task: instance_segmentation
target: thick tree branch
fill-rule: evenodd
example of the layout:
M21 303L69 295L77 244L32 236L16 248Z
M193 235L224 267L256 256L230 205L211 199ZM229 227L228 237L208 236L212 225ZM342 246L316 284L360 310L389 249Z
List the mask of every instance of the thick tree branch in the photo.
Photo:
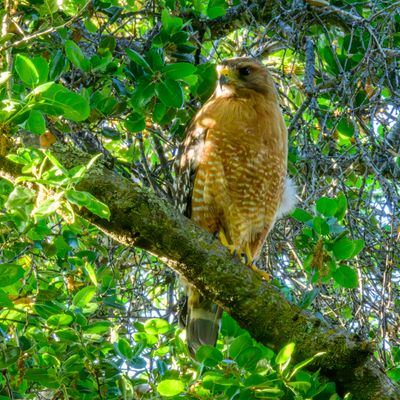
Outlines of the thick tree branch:
M89 172L76 189L87 191L109 205L111 212L111 220L107 221L82 210L81 215L121 243L138 246L156 255L167 262L176 271L217 302L259 341L277 350L289 342L296 342L296 360L308 358L319 352L327 353L315 361L312 367L320 369L325 376L337 382L339 391L343 393L351 391L355 400L394 400L400 398L400 392L380 369L374 358L369 344L346 332L334 329L325 322L306 313L296 306L288 302L276 288L260 279L257 274L246 268L212 237L176 211L172 206L149 191L134 184L110 170L99 161ZM53 153L66 168L87 163L91 156L62 145L58 145L53 148ZM20 173L19 166L0 156L0 176L10 180L17 178Z

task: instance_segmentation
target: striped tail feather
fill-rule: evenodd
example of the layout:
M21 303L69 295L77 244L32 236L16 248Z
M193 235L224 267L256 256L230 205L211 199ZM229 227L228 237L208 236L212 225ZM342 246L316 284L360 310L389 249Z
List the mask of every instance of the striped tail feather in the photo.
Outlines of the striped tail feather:
M218 337L222 312L222 308L207 299L202 295L193 287L189 285L187 302L180 315L180 320L186 328L187 345L191 355L194 356L198 348L203 345L208 345L215 346Z

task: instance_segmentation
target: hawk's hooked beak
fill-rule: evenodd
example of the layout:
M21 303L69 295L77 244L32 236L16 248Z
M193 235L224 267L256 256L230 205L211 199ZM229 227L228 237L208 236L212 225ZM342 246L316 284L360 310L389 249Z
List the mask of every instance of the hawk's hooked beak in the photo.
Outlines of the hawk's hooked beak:
M235 80L236 80L234 74L232 70L224 66L221 66L221 65L217 67L218 76L219 76L218 82L221 88L224 85L231 83Z

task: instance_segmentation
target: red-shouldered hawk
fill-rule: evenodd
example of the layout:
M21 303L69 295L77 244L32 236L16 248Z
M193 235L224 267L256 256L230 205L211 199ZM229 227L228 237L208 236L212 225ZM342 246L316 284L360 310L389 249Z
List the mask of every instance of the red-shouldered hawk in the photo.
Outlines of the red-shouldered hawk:
M186 138L181 149L180 161L177 173L177 205L182 212L206 230L217 235L222 243L239 254L244 254L251 263L257 256L277 217L288 211L295 203L295 190L287 176L287 133L273 80L267 69L259 62L250 58L235 58L224 61L217 67L218 81L214 94L199 111L188 129ZM218 334L222 310L198 292L194 286L187 284L186 316L182 316L186 327L188 346L192 354L203 344L215 345Z

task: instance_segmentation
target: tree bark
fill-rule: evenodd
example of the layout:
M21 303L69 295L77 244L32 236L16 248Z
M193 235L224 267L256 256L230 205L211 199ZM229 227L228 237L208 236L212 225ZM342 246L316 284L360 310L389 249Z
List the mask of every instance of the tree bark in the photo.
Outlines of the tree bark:
M108 235L121 243L140 247L157 256L227 311L242 327L247 329L256 340L276 350L290 342L296 342L295 362L311 357L320 351L326 353L313 362L312 369L320 368L323 375L336 382L339 393L352 392L354 400L400 400L400 390L390 380L380 368L372 353L371 345L348 332L332 328L325 322L305 312L285 299L278 289L266 282L229 253L218 241L175 210L173 206L147 189L136 185L107 168L105 164L99 160L88 172L76 188L90 193L109 206L111 213L110 222L82 209L78 213L97 226ZM52 152L67 169L86 164L91 157L73 148L58 144L52 147ZM0 176L11 181L21 175L20 167L0 155Z

